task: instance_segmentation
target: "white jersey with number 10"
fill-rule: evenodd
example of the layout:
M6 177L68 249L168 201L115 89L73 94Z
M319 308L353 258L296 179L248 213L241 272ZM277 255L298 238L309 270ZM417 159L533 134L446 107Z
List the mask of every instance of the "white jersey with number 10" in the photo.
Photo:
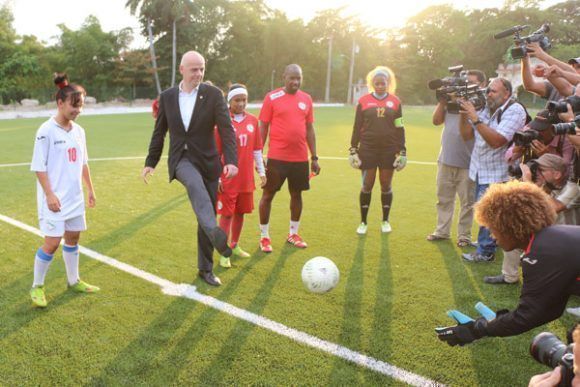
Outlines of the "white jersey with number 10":
M31 170L35 172L46 172L51 188L58 198L62 209L58 212L49 211L47 204L46 196L41 186L37 181L37 190L38 212L39 219L64 220L70 219L84 214L85 210L82 186L82 173L83 167L88 161L85 133L83 128L72 121L72 129L68 132L58 124L53 116L41 125L36 134Z

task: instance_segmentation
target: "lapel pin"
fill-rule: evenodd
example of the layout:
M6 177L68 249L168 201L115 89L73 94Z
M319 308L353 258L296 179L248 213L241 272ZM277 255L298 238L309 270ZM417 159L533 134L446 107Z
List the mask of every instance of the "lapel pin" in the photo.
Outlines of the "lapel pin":
M200 95L200 100L203 99L203 95Z

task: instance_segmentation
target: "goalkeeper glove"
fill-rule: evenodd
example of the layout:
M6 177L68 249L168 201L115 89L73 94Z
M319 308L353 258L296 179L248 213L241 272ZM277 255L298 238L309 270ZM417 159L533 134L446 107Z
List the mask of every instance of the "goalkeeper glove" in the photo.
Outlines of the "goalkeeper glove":
M463 346L483 337L487 336L487 326L488 322L496 318L497 314L479 301L475 306L475 309L481 313L484 317L480 317L474 320L470 317L456 310L448 311L448 315L456 321L459 325L448 327L436 328L435 330L440 340L445 342L451 346L460 345L458 346ZM497 313L502 314L503 310Z
M404 151L402 151L398 154L397 155L395 161L394 160L393 166L397 171L401 171L404 167L405 168L407 161L406 152Z
M358 149L355 147L351 147L349 150L350 154L348 160L349 158L349 163L351 167L356 169L360 169L361 165L361 161L358 154Z

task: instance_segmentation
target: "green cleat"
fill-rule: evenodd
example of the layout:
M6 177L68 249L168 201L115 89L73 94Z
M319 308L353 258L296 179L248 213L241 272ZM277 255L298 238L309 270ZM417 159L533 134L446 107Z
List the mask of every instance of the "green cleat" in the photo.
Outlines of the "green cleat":
M45 295L44 286L37 286L30 289L30 296L33 304L36 308L37 307L43 308L47 306L47 303Z
M220 266L226 268L230 268L232 267L231 262L229 257L220 256L220 260L219 262Z
M91 285L79 279L79 281L72 285L67 286L74 291L80 293L95 293L100 291L100 288L96 286Z
M251 254L241 249L242 248L238 245L236 245L236 247L232 249L232 253L237 256L241 258L247 258L251 257Z

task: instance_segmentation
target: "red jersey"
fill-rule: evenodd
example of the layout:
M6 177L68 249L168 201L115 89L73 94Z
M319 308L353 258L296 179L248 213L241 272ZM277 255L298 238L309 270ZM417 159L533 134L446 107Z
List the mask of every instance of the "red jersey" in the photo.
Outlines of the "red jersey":
M262 149L262 142L259 130L257 118L253 115L245 112L245 118L240 122L235 121L232 116L232 123L234 128L237 146L238 164L238 173L235 177L228 179L222 174L221 178L222 186L224 192L252 192L255 190L254 173L254 160L253 151ZM216 129L215 134L218 151L222 158L223 165L222 145L220 136Z
M314 122L312 100L309 94L299 90L294 94L287 94L283 88L279 88L268 93L263 102L259 117L260 121L270 124L269 131L269 143L268 158L276 159L281 161L300 162L308 161L308 150L306 138L306 124Z

